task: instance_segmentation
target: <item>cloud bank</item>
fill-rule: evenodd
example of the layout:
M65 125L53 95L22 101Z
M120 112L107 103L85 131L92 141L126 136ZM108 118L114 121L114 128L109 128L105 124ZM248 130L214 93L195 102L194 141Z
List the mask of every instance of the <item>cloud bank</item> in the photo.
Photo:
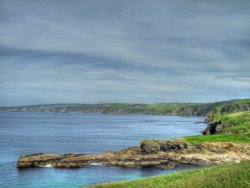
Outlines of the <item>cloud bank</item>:
M250 1L246 0L210 0L206 1L190 0L159 0L155 1L143 0L130 1L102 0L77 0L73 1L65 0L60 1L52 0L35 1L31 0L0 0L0 99L0 105L20 105L54 103L94 103L117 102L145 103L158 102L206 102L236 98L245 98L250 97L250 24Z

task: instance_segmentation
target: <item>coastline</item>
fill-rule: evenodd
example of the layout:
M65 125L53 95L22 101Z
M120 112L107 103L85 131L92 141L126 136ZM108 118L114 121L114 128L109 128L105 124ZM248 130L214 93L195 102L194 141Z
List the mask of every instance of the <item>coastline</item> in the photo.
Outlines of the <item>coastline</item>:
M34 154L21 156L17 162L17 168L25 168L49 166L57 168L76 168L85 167L94 163L124 167L149 167L153 166L157 168L164 169L174 168L178 164L206 165L205 166L230 162L245 160L250 160L250 155L249 151L250 146L249 143L225 142L218 141L214 142L194 143L187 140L193 137L185 137L181 138L164 140L145 140L141 141L140 146L131 147L113 152L107 152L96 154L66 154L62 155L52 154ZM212 126L208 123L207 128L202 132L207 135ZM202 135L203 138L208 136Z
M92 164L117 166L129 168L152 167L163 169L171 169L180 164L187 164L203 166L210 166L228 163L237 163L250 160L250 138L249 134L250 120L250 109L249 111L250 102L247 100L247 104L239 105L239 103L235 103L228 105L219 106L210 111L206 116L205 121L207 124L207 128L201 132L204 134L200 136L190 136L165 140L142 140L139 146L131 147L117 151L111 152L107 152L96 154L66 154L62 155L41 153L21 156L17 162L17 168L26 168L43 167L47 166L57 168L83 168Z

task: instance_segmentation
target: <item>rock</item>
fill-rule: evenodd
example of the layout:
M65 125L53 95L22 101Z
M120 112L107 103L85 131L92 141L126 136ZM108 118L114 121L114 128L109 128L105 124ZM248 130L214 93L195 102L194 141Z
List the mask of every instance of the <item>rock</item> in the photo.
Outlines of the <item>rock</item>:
M250 144L241 144L221 142L197 144L188 144L180 139L174 139L172 140L145 140L141 142L141 147L132 147L114 152L106 152L98 154L86 155L88 154L67 154L63 155L49 154L42 154L44 153L21 156L17 162L17 168L27 168L47 166L57 168L78 168L87 166L94 163L100 163L104 165L111 165L125 167L146 167L153 166L162 169L166 169L174 167L174 164L178 164L180 163L187 164L202 165L217 164L227 162L232 162L238 160L250 160Z
M187 147L188 147L186 143L181 143L180 141L179 146L179 148L182 149L187 149Z
M169 162L167 163L163 163L159 165L155 166L157 168L163 170L172 169L176 167L177 165L178 164L173 162Z
M202 131L202 134L207 135L212 134L210 135L215 134L218 132L217 127L221 125L222 122L220 121L216 121L208 123L208 125L206 129Z
M187 149L187 144L183 142L179 142L174 140L161 140L159 141L161 148L161 150L166 151L179 151L185 149Z
M143 153L147 153L148 154L152 153L156 153L160 151L167 151L172 152L170 151L178 152L180 151L188 148L188 145L184 142L173 140L143 140L141 143L141 148Z
M143 153L147 153L148 154L152 153L156 153L160 151L161 149L161 147L159 143L157 142L159 141L153 140L143 140L142 142L141 140L140 146Z

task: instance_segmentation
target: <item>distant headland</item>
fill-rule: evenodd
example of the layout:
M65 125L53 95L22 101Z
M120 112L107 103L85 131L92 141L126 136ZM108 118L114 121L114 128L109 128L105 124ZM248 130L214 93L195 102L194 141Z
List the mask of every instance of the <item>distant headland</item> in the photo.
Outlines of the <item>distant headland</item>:
M73 113L71 112L80 113L93 113L116 114L135 114L158 115L173 115L188 116L192 115L199 116L203 116L207 115L210 111L219 106L223 106L223 111L231 112L235 112L245 110L250 110L250 99L240 99L238 100L234 100L218 102L210 103L164 103L142 104L115 103L91 104L54 104L40 105L24 106L4 107L0 107L0 111L25 112L56 112Z

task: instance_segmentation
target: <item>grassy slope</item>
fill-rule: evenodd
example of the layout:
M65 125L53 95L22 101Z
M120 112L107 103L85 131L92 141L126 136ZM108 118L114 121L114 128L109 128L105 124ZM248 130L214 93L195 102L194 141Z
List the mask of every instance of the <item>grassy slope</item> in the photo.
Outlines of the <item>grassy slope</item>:
M185 137L185 141L193 143L210 142L222 141L237 142L250 142L250 111L244 111L246 112L228 113L221 115L220 114L215 117L216 122L217 121L221 121L223 125L228 127L220 130L220 134L209 135L195 136L191 136Z
M207 117L211 119L218 119L221 115L226 114L237 112L246 111L250 110L250 99L238 99L240 100L228 101L227 101L219 105L215 106L212 110L207 113Z
M132 181L126 181L115 183L109 183L92 186L95 188L187 188L185 187L199 188L246 188L250 187L250 161L246 161L236 164L229 164L216 166L203 169L187 171L185 172L168 175L159 176L143 179Z

